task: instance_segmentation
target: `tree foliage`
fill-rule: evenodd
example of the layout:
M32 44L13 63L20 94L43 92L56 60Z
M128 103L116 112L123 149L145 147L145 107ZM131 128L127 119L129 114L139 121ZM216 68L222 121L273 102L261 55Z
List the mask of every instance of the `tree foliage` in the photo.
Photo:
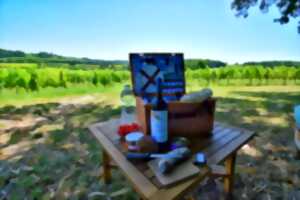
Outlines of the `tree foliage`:
M31 77L28 84L31 91L37 91L39 89L38 86L37 80L37 76L34 72L32 75L31 73Z
M210 67L214 68L217 67L222 67L226 66L226 63L218 60L202 59L186 59L185 62L185 66L191 69L196 69Z
M284 66L290 66L288 67L299 66L300 68L300 62L298 61L261 61L259 62L247 62L243 63L244 66L248 66L250 65L255 66L260 65L265 67L269 67Z
M248 11L251 7L259 5L260 10L264 13L268 12L269 8L273 5L276 5L281 15L273 21L278 22L281 24L285 24L289 22L291 18L298 18L299 20L300 12L300 0L233 0L232 5L231 3L232 9L233 9L237 11L237 16L241 16L246 17L248 16ZM300 19L298 22L298 33L300 33Z

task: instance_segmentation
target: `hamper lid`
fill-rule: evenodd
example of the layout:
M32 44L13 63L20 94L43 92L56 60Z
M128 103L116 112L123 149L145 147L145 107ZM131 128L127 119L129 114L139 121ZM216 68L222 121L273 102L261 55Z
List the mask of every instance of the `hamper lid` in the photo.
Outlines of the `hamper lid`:
M129 57L133 89L135 95L143 97L149 95L155 95L157 92L157 87L158 79L161 78L162 80L163 93L165 96L169 96L186 93L185 92L184 63L183 54L181 53L130 53Z

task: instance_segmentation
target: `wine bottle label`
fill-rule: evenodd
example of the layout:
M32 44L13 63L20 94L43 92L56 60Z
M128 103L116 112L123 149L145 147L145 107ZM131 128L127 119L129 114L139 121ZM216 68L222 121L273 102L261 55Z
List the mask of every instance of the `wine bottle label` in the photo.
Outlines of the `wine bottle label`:
M151 135L154 139L157 142L162 143L167 142L168 138L168 112L166 111L160 111L152 110L151 113Z

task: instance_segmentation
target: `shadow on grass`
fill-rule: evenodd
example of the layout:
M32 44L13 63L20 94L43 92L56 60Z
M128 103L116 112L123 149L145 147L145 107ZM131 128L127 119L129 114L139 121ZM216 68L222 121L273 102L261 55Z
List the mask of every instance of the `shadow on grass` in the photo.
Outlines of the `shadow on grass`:
M283 118L288 118L288 120L292 121L292 114L294 105L300 104L300 94L297 92L288 92L290 93L284 92L254 92L236 91L229 94L234 97L228 97L220 98L218 102L218 106L221 110L230 111L234 111L232 114L236 112L244 117L261 117L265 116L266 118L271 116L275 116ZM287 126L282 124L275 123L272 125L279 126Z
M300 103L300 94L295 92L255 92L235 91L230 94L230 96L219 98L217 105L216 119L220 121L249 129L257 133L255 140L247 149L240 151L237 162L238 169L237 173L236 190L237 199L243 195L247 199L264 199L269 197L282 199L293 198L298 199L300 196L289 196L292 194L296 194L299 189L299 185L300 171L299 161L294 159L295 150L293 124L293 106ZM254 188L265 188L258 193Z
M22 119L23 115L30 113L36 117L43 117L45 121L23 129L10 130L10 136L22 134L22 137L13 141L9 140L5 146L1 147L1 151L9 153L16 152L6 158L4 154L0 154L2 158L0 162L0 188L3 188L0 197L6 195L8 199L26 198L31 199L87 199L89 194L96 191L103 191L104 185L99 179L99 168L101 164L101 148L98 142L87 130L88 125L97 121L103 121L120 114L120 108L116 108L100 103L92 103L80 105L63 105L55 103L40 104L18 108L9 106L0 109L0 119ZM260 157L246 152L240 152L237 163L236 197L245 196L249 199L267 199L269 194L274 199L284 199L289 192L299 189L300 164L293 159L292 153L293 147L292 110L293 105L300 102L300 94L296 93L274 92L241 92L233 92L231 96L219 98L217 105L216 119L223 122L252 130L258 133L256 140L251 146L254 150L260 152ZM113 175L114 183L111 190L116 190L126 184L126 180L121 176L119 171L114 171ZM135 198L135 193L131 193L118 199L131 199ZM103 199L99 196L93 199Z
M95 138L88 132L87 127L90 124L99 121L103 121L120 114L120 108L116 108L102 103L93 103L77 105L63 105L56 103L50 103L46 104L39 104L18 108L11 106L0 108L0 119L16 119L22 119L22 115L31 114L36 117L42 117L46 119L42 123L38 123L26 128L9 130L5 133L0 134L8 134L11 138L21 134L21 137L8 140L6 144L1 146L0 175L0 187L1 189L0 198L15 199L87 199L90 193L98 191L103 191L103 184L99 179L99 170L101 163L101 147ZM117 170L112 177L118 180L112 187L114 190L121 187L126 182ZM125 198L134 197L133 192ZM96 197L90 199L100 199Z
M284 102L292 104L299 103L300 103L300 96L299 92L287 92L283 91L279 92L267 92L269 91L263 92L250 92L240 91L236 91L231 93L247 97L258 97L263 98L268 101L270 101L274 103L279 102Z

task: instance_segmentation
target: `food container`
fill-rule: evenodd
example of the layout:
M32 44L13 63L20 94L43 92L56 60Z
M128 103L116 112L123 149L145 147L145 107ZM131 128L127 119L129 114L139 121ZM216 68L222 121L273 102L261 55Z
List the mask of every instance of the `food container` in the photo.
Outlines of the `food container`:
M135 53L130 55L130 63L132 82L134 93L136 97L136 103L137 121L145 134L150 135L150 119L151 103L157 95L156 88L157 79L162 78L165 84L163 88L163 94L164 98L168 103L168 129L169 137L177 136L190 137L208 137L211 133L213 128L216 99L212 98L207 99L202 102L181 102L177 100L185 93L185 84L184 69L183 54L179 53L149 53L139 54Z

